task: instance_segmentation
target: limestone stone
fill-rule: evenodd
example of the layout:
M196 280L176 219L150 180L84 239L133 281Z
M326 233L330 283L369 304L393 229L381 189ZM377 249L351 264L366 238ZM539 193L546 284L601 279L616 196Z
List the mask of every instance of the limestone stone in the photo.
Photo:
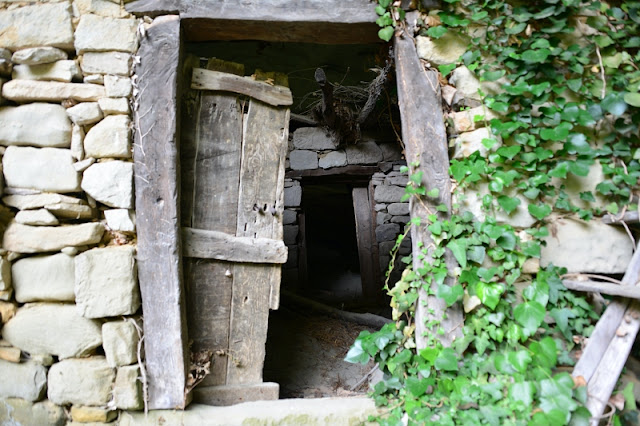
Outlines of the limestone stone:
M375 204L374 206L374 210L377 212L387 211L387 204Z
M0 291L0 301L8 301L12 300L13 291L12 287L11 289Z
M70 414L73 422L85 423L98 422L108 423L114 420L117 416L117 411L99 407L95 407L76 405L71 406Z
M0 424L7 425L38 426L64 426L66 423L66 417L63 408L47 400L42 401L35 403L19 398L8 398L4 399L0 398Z
M31 401L36 401L42 398L45 392L47 381L47 372L44 366L32 362L18 363L14 363L0 360L0 377L3 377L0 381L0 397L4 398L11 397L16 397Z
M296 170L309 170L318 168L318 156L316 152L307 150L293 150L289 156L291 169Z
M493 213L498 223L510 225L517 228L527 228L533 226L537 221L528 211L529 200L521 194L517 194L512 190L506 190L505 195L512 197L516 197L520 200L520 204L508 215L504 210L496 208ZM472 213L477 220L484 221L486 216L482 208L483 203L482 198L490 192L486 182L481 182L476 184L474 188L465 190L464 197L459 197L454 194L453 203L459 203L461 212L468 211Z
M286 209L288 210L284 210L283 215L283 225L287 225L296 223L297 219L297 214L295 211Z
M377 225L381 225L387 222L391 219L392 215L391 215L387 213L381 212L376 215L376 221Z
M34 103L13 107L0 107L0 144L5 145L26 145L40 147L69 147L71 142L71 125L64 108L60 105L41 103Z
M140 375L140 368L136 365L128 366L119 367L117 371L113 392L113 403L116 408L124 410L139 410L143 408L142 391L142 386L141 382L138 378Z
M383 156L382 151L376 143L372 141L363 141L355 145L351 145L346 148L346 155L348 164L374 164L383 160Z
M48 399L57 404L61 405L72 404L95 406L106 405L110 398L111 390L115 377L115 372L107 363L104 357L96 356L85 359L67 359L55 364L50 368L48 376Z
M83 80L84 83L98 84L103 85L104 83L104 76L101 74L87 74L85 73Z
M293 187L288 187L284 189L284 207L299 207L301 203L302 194L302 190L301 186L291 186Z
M418 56L434 65L444 65L456 63L459 59L466 51L468 47L469 41L468 37L460 35L453 31L448 31L445 35L437 39L424 36L417 36L417 45Z
M21 357L21 353L20 349L12 347L4 347L0 346L0 360L4 360L8 362L15 363L20 363Z
M53 255L28 257L21 259L13 263L12 270L15 294L16 300L21 303L40 301L48 301L73 302L75 298L74 287L75 279L74 258L62 253Z
M18 212L15 217L16 222L26 225L41 226L52 226L60 224L55 216L45 209L41 209L37 210L27 210Z
M85 14L92 13L96 15L118 18L126 16L126 12L120 6L120 2L108 0L75 0L74 3L78 8L81 14Z
M130 113L129 101L125 98L101 98L98 102L101 109L105 115L128 114Z
M0 290L7 290L12 287L11 266L10 262L4 257L0 257Z
M103 116L102 112L97 102L83 102L69 108L66 111L72 121L77 125L87 125L95 123L101 120Z
M452 117L455 133L461 133L468 132L485 126L485 122L487 123L492 119L497 118L497 114L483 106L477 107L453 113Z
M393 223L389 223L376 227L375 233L376 235L376 240L379 242L395 240L398 234L400 234L400 225Z
M114 115L106 117L92 128L86 135L84 142L85 155L96 158L112 157L117 158L131 158L130 133L130 120L128 116L120 115Z
M479 93L480 88L485 94L495 94L501 91L499 82L485 82L481 83L476 77L474 73L465 66L460 66L454 70L449 78L449 82L455 86L457 91L456 96L481 101L481 97Z
M82 126L74 125L72 129L71 144L70 148L73 158L79 161L84 160L84 140L85 134L84 130Z
M85 356L102 344L100 325L97 321L81 317L73 304L58 304L39 303L35 304L27 304L20 308L14 318L4 325L2 330L3 338L16 347L31 354L51 354L63 358Z
M95 163L96 159L92 157L74 163L74 167L76 171L80 172L84 172L88 167Z
M487 156L490 151L494 151L501 146L501 139L497 136L492 134L490 128L480 128L470 132L462 133L459 137L455 139L455 149L453 158L458 159L469 157L474 152L479 151L482 156ZM497 142L489 149L481 143L485 139L492 139L490 138L496 139Z
M324 169L328 169L334 167L341 167L347 165L347 158L346 153L342 150L338 151L331 151L325 155L321 155L319 161L319 167Z
M77 310L86 318L96 318L135 314L140 305L140 296L137 284L137 272L134 254L136 250L131 246L116 246L89 250L76 256L75 287Z
M132 59L131 55L123 52L88 52L83 55L81 66L83 73L88 74L111 74L127 76L129 75Z
M331 136L324 129L317 127L303 127L294 131L293 136L293 144L296 149L307 150L335 150L337 144L335 142Z
M606 198L598 194L596 187L599 183L605 180L605 177L599 162L594 162L589 168L589 172L587 176L579 176L569 173L565 179L552 178L552 185L558 187L564 184L564 188L572 204L581 208L593 208L598 207L603 208L607 203ZM588 202L581 199L579 194L583 192L591 192L594 196L595 202Z
M75 48L78 53L82 53L92 51L120 51L134 53L137 49L137 31L138 23L136 19L118 19L107 17L103 17L91 14L86 14L81 16L80 21L75 32Z
M77 192L80 188L80 176L73 167L71 153L69 149L51 148L40 148L9 146L6 150L2 160L5 180L7 186L45 191L63 192Z
M553 219L549 225L550 234L545 240L547 245L542 247L540 262L540 266L544 268L551 264L567 268L569 272L577 272L611 274L624 273L631 259L634 245L624 230L620 227L610 226L596 220L585 222L567 218Z
M81 77L80 69L76 61L72 60L62 60L56 62L38 65L17 65L13 67L12 76L13 79L35 80L44 81L55 81L68 82Z
M10 100L18 102L61 102L68 99L72 99L78 101L96 101L105 95L103 86L94 84L78 83L70 83L43 81L27 80L11 80L3 85L2 90L2 96Z
M55 204L49 204L44 207L58 218L73 219L92 219L95 215L95 210L89 206L84 204L62 203Z
M68 1L58 3L50 3L26 6L9 10L0 10L0 46L13 50L31 47L52 46L67 50L73 48L73 35L71 10Z
M0 47L0 75L7 76L11 76L12 67L13 65L11 59L11 51L5 48Z
M15 222L11 222L5 232L3 240L3 247L8 250L19 253L33 253L57 251L68 246L80 246L99 243L105 230L101 223L86 223L75 225L60 226L56 227L40 226L31 226L19 224Z
M287 225L283 227L283 239L285 244L288 245L292 245L296 244L297 237L299 230L299 226L297 225Z
M110 207L133 209L133 164L121 161L108 161L110 162L98 163L92 165L84 171L81 185L83 190L96 200Z
M76 204L87 204L82 200L74 197L53 193L38 193L40 194L16 195L10 195L3 197L2 201L7 205L22 210L37 209L49 205L61 203Z
M0 323L7 323L10 319L14 317L17 311L17 305L13 303L2 301L0 301Z
M382 151L383 155L383 161L396 161L402 159L402 151L400 147L397 143L383 143L378 145Z
M127 97L131 95L132 91L132 83L130 78L114 75L104 75L104 83L107 96L113 98Z
M409 203L391 203L387 208L387 210L390 214L395 215L408 215L409 213Z
M399 186L387 185L380 185L375 188L374 197L375 201L379 203L383 202L390 203L396 203L401 202L402 198L405 193L405 188Z
M105 210L104 213L108 228L115 231L126 232L135 232L135 213L133 210L121 209L111 209L109 210Z
M104 323L102 327L103 345L107 362L111 367L124 366L134 364L137 360L137 349L139 338L135 326L129 321L116 321Z
M29 65L36 65L47 64L62 60L66 60L68 56L66 52L60 49L52 47L35 47L18 50L14 53L11 59L12 62L16 64Z

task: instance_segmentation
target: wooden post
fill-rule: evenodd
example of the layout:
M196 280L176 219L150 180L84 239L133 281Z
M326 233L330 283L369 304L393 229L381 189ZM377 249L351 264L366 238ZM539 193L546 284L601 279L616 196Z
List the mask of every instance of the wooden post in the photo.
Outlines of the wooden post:
M158 17L148 29L139 49L140 64L136 68L139 89L138 106L135 115L136 127L134 148L136 204L138 239L137 257L144 318L145 361L148 385L148 409L169 409L185 407L185 387L188 364L187 338L182 280L181 245L178 208L177 143L178 139L178 81L181 49L180 22L178 16Z
M413 32L418 16L418 12L410 12L406 15L407 26L394 35L394 47L398 95L402 125L402 135L405 148L405 155L408 163L419 161L419 166L414 170L423 172L422 183L428 190L439 189L439 196L434 198L422 197L412 197L410 204L411 217L418 217L422 219L421 226L413 226L411 231L412 239L414 268L418 269L425 263L430 261L430 253L433 242L425 220L428 215L436 212L436 206L444 204L451 209L451 185L448 171L449 165L448 146L442 111L440 90L436 71L426 70L418 57ZM446 316L440 325L446 333L438 338L446 346L462 334L463 314L458 304L447 309L444 301L433 296L428 296L425 290L420 290L416 311L416 342L418 349L425 348L427 340L424 334L436 331L426 328L425 323L433 319L439 320ZM456 265L451 254L448 250L445 255L451 270ZM449 213L439 213L439 217L443 219L448 217ZM445 281L449 286L454 281L450 276ZM423 256L421 247L427 248L428 253Z

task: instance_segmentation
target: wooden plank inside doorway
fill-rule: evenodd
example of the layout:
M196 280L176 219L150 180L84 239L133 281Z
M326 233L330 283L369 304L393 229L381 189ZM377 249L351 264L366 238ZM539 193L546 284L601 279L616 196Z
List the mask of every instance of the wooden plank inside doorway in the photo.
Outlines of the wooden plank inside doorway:
M367 299L373 299L377 297L378 288L378 284L375 279L373 264L374 259L373 252L373 248L376 242L373 227L371 209L371 202L369 198L369 189L366 187L357 187L352 189L352 195L356 228L356 232L363 296Z

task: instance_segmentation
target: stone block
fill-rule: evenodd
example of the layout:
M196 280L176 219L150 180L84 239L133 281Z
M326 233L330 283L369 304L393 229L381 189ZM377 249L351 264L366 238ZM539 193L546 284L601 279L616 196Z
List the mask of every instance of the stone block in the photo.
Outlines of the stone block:
M101 241L104 230L102 223L86 223L75 225L59 226L55 227L41 226L33 226L23 225L12 221L6 229L3 240L3 247L8 250L19 253L34 253L58 251L63 248L71 246L76 247L95 244Z
M105 0L75 0L74 4L82 15L91 13L96 15L117 18L126 16L127 14L121 6L119 1ZM123 2L127 4L127 1Z
M496 207L493 213L496 218L498 223L510 225L517 228L527 228L533 226L537 221L528 211L529 200L521 194L517 194L512 190L506 190L505 195L513 197L516 196L521 202L509 215L503 210ZM468 188L464 193L464 200L454 194L453 203L458 203L461 212L470 211L478 221L485 221L485 213L482 208L482 199L484 195L489 194L488 184L484 181L476 184L473 188Z
M72 17L70 3L66 2L48 3L21 7L8 10L7 9L0 11L0 45L13 51L30 47L51 46L69 50L73 48L73 39Z
M107 96L113 98L127 97L131 95L132 91L132 83L130 78L114 75L104 75L104 83Z
M0 108L0 144L5 145L23 145L41 147L58 147L65 148L70 146L72 128L65 109L60 105L41 103L34 103L13 107L6 107Z
M288 210L288 209L283 211L283 225L286 225L293 224L297 222L297 212L293 210Z
M75 32L75 47L77 52L81 53L93 51L120 51L134 53L137 49L138 44L137 39L137 31L138 23L136 19L117 19L89 14L81 15L80 21Z
M377 212L387 211L387 204L375 204L374 206L374 210Z
M71 304L54 304L38 303L36 304L27 304L20 308L14 318L4 325L2 330L3 338L16 347L31 354L49 354L64 358L84 356L89 354L96 348L102 344L100 322L82 317L78 314L75 306Z
M403 225L407 224L410 220L411 219L409 215L405 215L407 216L394 216L391 218L391 222L394 223L402 224Z
M469 43L468 37L460 35L453 31L448 31L445 35L437 39L425 36L418 36L416 45L419 57L429 62L433 65L444 65L456 63L459 59L467 50Z
M140 368L136 365L124 366L118 368L113 391L113 403L116 408L124 410L141 410L144 406L142 398L142 383L138 378L140 375Z
M341 151L332 151L324 155L321 155L319 161L319 167L324 169L328 169L334 167L341 167L347 165L347 157L345 151L339 150Z
M376 227L375 233L377 242L390 241L395 240L400 233L400 225L393 223L389 223Z
M11 80L3 85L2 92L3 97L20 103L25 102L61 102L68 99L72 99L78 101L96 101L104 96L104 87L100 85L80 83L70 83L43 81L27 80Z
M297 225L287 225L283 227L284 241L285 245L295 245L296 243L297 237L299 230L299 226Z
M2 160L4 174L6 185L11 187L33 189L43 191L62 192L76 192L80 190L80 176L73 167L73 160L70 150L58 148L40 148L9 146L6 150Z
M117 416L118 412L115 410L110 410L105 408L77 405L73 405L70 411L71 419L75 422L82 424L99 422L104 423L108 423L114 420Z
M387 210L390 214L394 215L398 215L402 216L409 215L409 204L408 202L406 203L393 203L388 205Z
M481 156L486 157L490 151L494 151L501 146L501 141L500 137L492 134L490 128L480 128L473 131L460 134L455 140L455 145L453 158L458 159L469 157L474 152L479 151ZM482 140L492 138L498 140L490 149L483 145Z
M624 230L620 227L607 225L597 220L585 222L567 218L552 220L548 226L551 234L545 240L547 245L542 247L540 262L540 266L544 268L551 264L562 267L566 267L570 273L575 272L610 274L620 274L625 272L632 257L634 245Z
M106 405L110 398L112 386L115 378L115 371L107 363L104 357L97 356L85 359L67 359L55 364L50 368L48 376L48 399L59 405L76 404L80 405L99 406Z
M384 241L379 243L378 246L379 250L379 254L382 256L388 256L395 245L395 240L391 240L393 241Z
M81 126L95 123L101 120L103 116L102 112L99 106L98 102L83 102L69 108L66 111L70 119L77 125Z
M301 186L292 186L284 189L284 207L299 207L301 203L302 194L302 190Z
M596 190L596 186L605 179L601 164L597 161L589 167L589 172L587 176L579 176L569 173L565 179L552 178L551 184L556 187L563 185L566 192L572 204L581 208L594 208L598 207L603 208L607 203L606 198L598 194ZM580 192L591 192L595 198L595 202L588 202L581 199Z
M0 301L0 323L4 324L14 317L17 312L17 305L13 303L2 301Z
M402 151L401 147L396 143L382 143L378 145L383 153L383 161L397 161L403 159Z
M384 178L384 183L388 185L393 185L405 187L409 179L407 173L403 173L395 171L392 171L386 175L385 180Z
M346 155L348 164L375 164L383 160L383 153L379 146L374 141L363 141L355 145L346 146Z
M84 141L84 150L86 156L97 158L111 157L118 158L131 158L130 127L130 120L128 116L120 115L113 115L106 117L92 128L86 135Z
M13 65L11 59L11 51L7 49L0 47L0 75L10 77Z
M81 63L81 67L84 74L112 74L125 76L129 75L132 62L132 57L130 54L122 52L88 52L83 55Z
M290 164L291 169L296 170L310 170L318 168L318 157L317 153L313 151L303 150L295 150L290 152L289 156Z
M376 216L376 221L377 225L381 225L390 220L392 216L390 214L382 212L379 212Z
M48 205L61 203L74 204L87 204L84 200L69 196L55 193L37 193L39 194L17 195L7 195L1 200L7 205L22 210L38 209Z
M66 52L60 49L52 47L35 47L33 48L28 48L19 50L14 53L11 59L12 62L16 64L29 65L36 65L47 64L67 59L68 56Z
M8 290L12 287L11 266L10 262L4 257L0 257L0 291Z
M479 93L479 90L487 94L495 94L501 92L500 82L485 82L481 83L476 77L474 73L465 66L460 66L454 70L449 78L449 82L455 86L457 91L456 96L477 101L483 100Z
M104 323L102 327L103 345L107 362L112 367L122 366L134 364L137 360L137 349L139 338L135 325L130 321L116 321Z
M0 381L0 398L15 397L24 399L28 401L35 401L40 400L44 396L47 382L47 371L45 367L39 364L33 362L17 363L8 362L0 359L0 377L3 377Z
M84 171L81 187L85 191L96 200L110 207L123 208L129 209L133 208L133 163L121 161L108 161L110 162L97 163L92 165Z
M75 60L62 60L53 63L37 65L17 65L13 67L12 76L13 79L33 80L44 81L50 81L71 82L72 80L81 78L81 73L77 63Z
M374 197L375 201L379 203L383 202L388 203L396 203L401 202L402 198L405 193L405 188L399 186L387 185L380 185L375 188Z
M60 253L55 255L45 256L36 256L19 259L12 266L13 284L15 292L15 297L18 302L23 303L38 301L50 301L71 302L75 300L74 286L75 280L73 257Z
M74 125L72 129L71 144L70 148L73 158L79 161L84 160L84 140L85 134L84 130L82 126Z
M95 210L89 206L84 204L62 203L46 205L45 208L59 218L72 219L90 219L95 217ZM74 166L78 164L79 163L75 163Z
M38 210L27 210L18 212L15 217L15 221L20 224L38 226L54 226L59 224L58 219L46 209L40 209Z
M65 426L67 419L63 408L47 400L35 403L19 398L7 398L5 399L0 399L0 424L7 425L36 426Z
M295 130L293 134L293 144L296 149L307 150L335 150L337 145L330 134L328 134L324 129L317 127L303 127Z
M134 314L140 306L140 296L137 281L137 272L134 254L136 250L131 246L115 246L90 250L76 256L75 284L76 305L82 316L89 318L99 318Z
M484 106L480 106L451 114L454 126L454 131L457 133L462 133L472 131L485 126L491 120L499 116L491 110Z
M111 209L109 210L105 210L104 213L108 228L115 231L126 232L135 232L135 213L133 210L121 209Z
M98 101L98 103L101 109L105 115L130 114L130 108L128 100L125 98L103 98Z
M85 72L83 79L83 83L98 84L103 85L104 83L104 76L101 74L86 74Z

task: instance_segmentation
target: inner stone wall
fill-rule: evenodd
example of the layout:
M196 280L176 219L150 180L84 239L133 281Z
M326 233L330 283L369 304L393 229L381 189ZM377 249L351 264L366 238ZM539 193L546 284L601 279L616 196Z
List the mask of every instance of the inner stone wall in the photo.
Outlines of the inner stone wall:
M92 0L0 3L0 139L4 185L0 214L4 231L0 262L0 313L2 320L0 347L0 424L64 424L69 420L81 422L108 422L116 418L119 410L139 410L143 408L138 357L140 298L136 273L135 222L133 187L131 100L133 88L131 70L138 44L139 21L126 13L120 1Z

